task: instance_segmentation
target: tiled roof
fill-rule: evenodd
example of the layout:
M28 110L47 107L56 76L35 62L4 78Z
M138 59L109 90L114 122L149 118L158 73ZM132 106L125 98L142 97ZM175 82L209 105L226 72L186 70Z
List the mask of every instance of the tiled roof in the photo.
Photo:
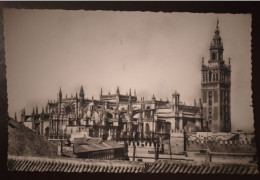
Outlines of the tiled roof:
M174 173L195 174L259 174L256 164L233 164L213 163L208 164L202 163L193 162L173 161L161 161L163 162L158 161L160 162L146 164L145 172L150 173Z
M96 173L100 172L111 173L173 173L196 174L259 174L256 164L230 164L216 163L206 164L194 162L172 161L160 161L153 163L131 162L127 161L111 160L91 160L71 159L53 158L31 157L12 156L8 155L8 171L25 171L30 172L34 171L39 172L81 172Z
M87 152L103 150L106 150L120 148L124 148L124 145L119 144L111 141L102 141L101 138L88 138L90 139L84 138L75 138L74 141L74 152L76 153Z
M96 173L100 172L113 173L139 173L143 172L144 167L144 163L128 162L124 161L96 160L91 160L69 159L57 159L37 157L30 157L12 156L8 155L8 162L7 166L9 171L13 171L42 172L81 172Z

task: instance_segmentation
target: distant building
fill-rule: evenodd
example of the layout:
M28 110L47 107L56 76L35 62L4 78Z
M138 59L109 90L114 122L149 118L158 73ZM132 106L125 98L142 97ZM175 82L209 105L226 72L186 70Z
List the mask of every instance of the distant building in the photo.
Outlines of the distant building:
M91 99L85 98L83 87L81 87L79 95L63 98L61 88L58 94L57 101L49 101L46 106L45 111L46 112L38 113L38 107L36 113L33 109L32 115L25 115L25 110L22 114L22 122L32 124L32 128L37 131L42 135L48 136L51 139L55 139L67 137L76 132L87 132L89 137L99 137L105 140L121 140L125 139L146 140L150 141L155 138L164 137L168 137L171 132L195 132L202 129L202 105L200 100L199 103L194 102L194 106L190 106L186 105L180 101L180 96L178 92L173 93L171 102L168 100L156 100L154 95L151 100L144 100L143 96L138 102L136 92L132 95L130 90L128 95L121 95L118 87L115 94L109 94L103 96L102 89L100 95L100 100Z
M230 103L231 71L230 58L227 66L223 58L223 44L221 40L219 27L218 26L218 21L217 24L214 37L210 46L210 58L207 65L204 64L204 59L202 59L202 67L201 71L202 75L201 87L203 108L204 127L209 131L216 132L231 132L231 120Z

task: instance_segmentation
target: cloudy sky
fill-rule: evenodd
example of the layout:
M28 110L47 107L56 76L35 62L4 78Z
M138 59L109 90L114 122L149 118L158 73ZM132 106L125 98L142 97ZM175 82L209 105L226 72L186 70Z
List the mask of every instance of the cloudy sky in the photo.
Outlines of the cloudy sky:
M157 99L171 99L171 92L179 91L181 101L192 105L194 98L200 98L201 64L201 58L209 59L209 46L214 34L217 18L219 18L220 34L224 44L224 58L227 62L230 56L232 69L231 108L232 130L241 129L248 131L253 131L253 115L251 106L251 14L230 14L174 13L93 11L35 10L26 10L4 9L4 16L8 89L9 113L12 117L16 111L19 119L21 109L25 107L27 113L32 113L32 107L37 105L40 110L48 100L56 100L59 87L62 87L63 95L75 95L83 84L86 97L98 99L101 86L104 93L115 92L117 85L123 95L131 89L136 89L138 97L143 96L149 100L154 93Z

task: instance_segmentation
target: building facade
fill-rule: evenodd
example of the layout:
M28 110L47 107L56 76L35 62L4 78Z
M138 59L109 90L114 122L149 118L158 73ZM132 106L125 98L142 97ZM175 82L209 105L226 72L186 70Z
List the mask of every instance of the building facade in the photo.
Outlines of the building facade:
M206 130L214 132L231 132L231 114L230 109L231 75L231 71L230 58L228 64L226 64L223 58L223 50L224 52L223 44L221 39L219 27L217 22L215 33L209 49L210 53L210 57L208 61L208 65L204 64L204 57L202 60L201 74L202 73L201 87L203 110L204 126Z
M22 114L22 121L25 123L31 123L33 129L37 131L41 134L51 139L61 139L70 137L72 133L85 132L91 137L99 137L105 140L121 140L126 139L145 140L149 141L161 137L168 137L173 132L195 132L202 129L202 104L200 100L192 106L186 105L180 101L180 94L176 92L172 94L172 98L171 101L157 100L154 95L150 100L146 100L142 96L139 101L135 91L133 96L129 89L129 94L124 95L120 93L119 86L114 94L109 93L104 95L101 88L100 95L100 99L97 100L92 97L91 99L86 98L83 87L81 87L79 93L69 98L67 96L63 97L61 88L57 96L57 101L49 101L42 113L38 113L38 107L37 109L37 113L33 110L32 115L25 115L25 110Z

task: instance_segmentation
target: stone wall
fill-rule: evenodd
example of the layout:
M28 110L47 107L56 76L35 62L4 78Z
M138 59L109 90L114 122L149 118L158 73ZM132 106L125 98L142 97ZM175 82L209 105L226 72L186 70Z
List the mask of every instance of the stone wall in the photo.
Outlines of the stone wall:
M208 149L212 152L216 152L235 153L256 153L256 146L254 141L227 140L228 141L217 140L219 141L200 140L187 140L186 143L186 150L189 151L199 151L202 149Z

